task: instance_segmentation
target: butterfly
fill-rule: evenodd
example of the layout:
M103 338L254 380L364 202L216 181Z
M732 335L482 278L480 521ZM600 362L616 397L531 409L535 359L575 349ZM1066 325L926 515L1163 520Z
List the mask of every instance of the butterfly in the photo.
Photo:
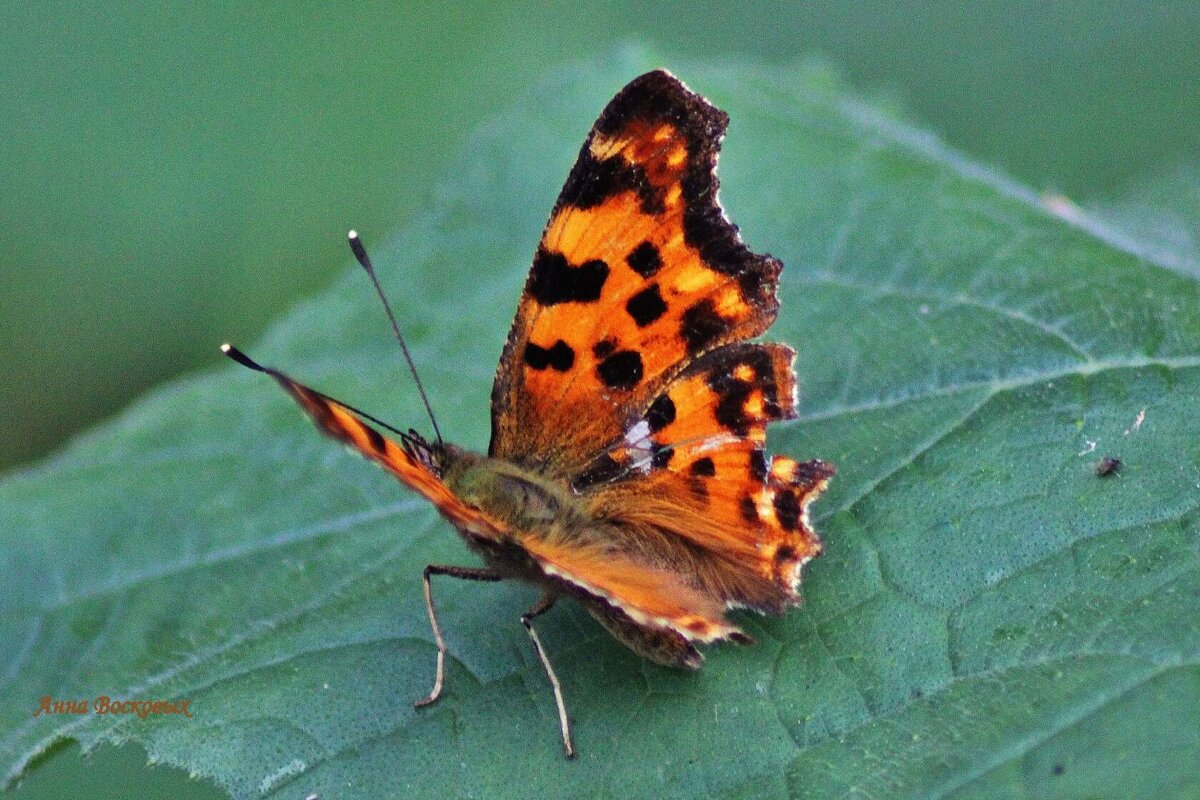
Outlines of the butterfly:
M730 608L777 614L799 603L800 568L822 550L807 511L835 472L828 462L765 455L767 424L796 417L795 351L783 344L747 342L767 330L778 314L779 260L750 251L718 203L715 166L729 116L660 69L635 78L610 101L588 134L541 237L495 377L491 401L492 431L487 455L473 453L437 438L402 431L256 362L229 344L222 349L241 364L274 377L324 431L380 465L433 504L485 566L427 565L423 574L424 597L437 650L434 686L418 707L437 701L443 690L446 647L435 610L431 579L437 575L484 582L514 578L539 587L543 596L520 618L554 691L565 754L575 754L562 688L532 622L562 598L574 599L631 651L660 664L696 669L704 661L699 646L729 641L750 645L752 639L724 616ZM362 244L352 231L351 246L379 289Z

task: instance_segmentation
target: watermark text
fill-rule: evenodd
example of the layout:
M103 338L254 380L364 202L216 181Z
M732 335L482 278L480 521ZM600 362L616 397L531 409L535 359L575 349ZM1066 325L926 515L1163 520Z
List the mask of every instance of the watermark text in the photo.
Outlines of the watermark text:
M84 699L57 699L47 695L40 698L39 706L32 716L67 714L85 715L91 713L98 715L135 715L142 720L152 715L182 715L192 719L191 699L174 701L156 700L118 700L105 695L98 696L92 700Z

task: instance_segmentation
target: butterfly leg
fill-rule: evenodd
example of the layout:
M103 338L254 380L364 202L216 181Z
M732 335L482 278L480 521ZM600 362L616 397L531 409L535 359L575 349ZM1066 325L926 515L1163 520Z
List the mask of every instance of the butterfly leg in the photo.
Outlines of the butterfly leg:
M567 758L574 758L575 752L571 736L569 721L560 684L535 630L532 624L533 620L551 609L555 603L556 598L552 595L546 594L532 608L521 617L521 622L528 633L538 656L551 683L559 716L564 749Z
M434 685L428 697L415 701L414 707L419 708L434 703L440 696L444 681L445 657L447 650L436 615L432 594L431 576L436 575L445 575L465 580L486 581L502 581L502 576L488 569L445 565L430 565L426 566L423 573L423 587L426 606L437 648L436 675Z

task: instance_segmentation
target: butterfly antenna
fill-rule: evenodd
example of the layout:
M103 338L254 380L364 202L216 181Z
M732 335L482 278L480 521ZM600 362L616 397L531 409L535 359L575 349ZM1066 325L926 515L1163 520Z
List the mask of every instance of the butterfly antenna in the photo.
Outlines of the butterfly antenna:
M439 444L444 444L443 439L429 400L389 302L386 297L363 245L356 231L351 229L348 234L349 245L356 259L368 275L384 307L395 336L399 343L428 415Z

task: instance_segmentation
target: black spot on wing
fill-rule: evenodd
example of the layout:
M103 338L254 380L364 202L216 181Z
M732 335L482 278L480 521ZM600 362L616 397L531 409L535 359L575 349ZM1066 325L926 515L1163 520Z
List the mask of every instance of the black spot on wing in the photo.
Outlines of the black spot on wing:
M649 241L643 241L627 255L626 261L630 268L643 277L648 279L654 275L662 268L663 264L658 248Z
M719 397L714 412L715 419L724 427L740 436L746 436L751 428L767 421L782 418L785 414L779 402L779 391L769 353L760 346L739 346L738 358L719 358L706 375L706 384ZM755 392L760 393L762 411L748 412L748 401Z
M706 456L692 463L689 468L692 475L704 477L711 477L715 476L715 465L711 458Z
M363 425L369 443L373 451L377 454L382 456L386 454L386 442L383 436L376 430L369 426Z
M609 273L609 266L602 260L594 259L577 266L570 263L563 254L549 251L540 246L535 255L529 278L528 292L538 303L547 306L568 302L590 303L598 300Z
M706 350L726 335L731 327L730 321L720 315L711 299L703 299L687 309L682 316L680 332L686 344L690 354L695 355Z
M750 471L752 476L760 482L765 482L768 475L768 463L764 451L760 448L756 448L750 452Z
M649 426L650 433L656 433L671 424L676 418L676 406L669 396L665 394L653 401L644 418Z
M756 256L758 260L753 267L737 274L737 280L742 298L756 308L764 308L773 315L779 306L776 296L778 277L783 265L771 256Z
M527 343L523 358L526 364L533 369L541 371L548 367L560 372L565 372L571 368L574 363L575 354L572 348L560 339L549 349L544 348L532 342Z
M793 470L792 481L793 486L803 495L807 495L816 486L821 482L830 479L836 472L835 467L830 463L817 459L796 463Z
M601 381L610 388L619 389L629 389L637 385L643 377L643 364L640 354L634 351L627 350L614 353L598 364L596 370Z
M674 449L670 447L664 447L654 452L651 461L653 468L658 469L664 469L670 462L674 455Z
M796 495L791 489L784 489L776 493L773 504L781 526L786 530L797 530L801 513L801 507Z
M605 358L614 352L616 348L616 340L611 338L607 338L594 345L592 351L596 359L601 360Z
M769 357L756 346L738 346L738 358L717 358L706 376L706 383L714 392L721 394L734 389L756 385L761 386L765 393L776 393ZM749 369L749 376L745 378L736 377L743 367Z
M626 473L625 467L610 456L605 454L596 458L588 468L573 479L571 485L576 492L582 491L592 486L613 481Z
M662 297L658 284L652 284L629 299L626 305L626 310L639 328L643 328L662 317L667 310L667 306Z
M754 421L745 411L745 405L751 391L751 385L740 381L732 381L730 386L722 393L714 411L714 417L724 428L739 437L747 436Z
M642 211L647 214L656 215L664 211L663 193L650 182L643 168L628 161L620 155L598 160L590 151L590 138L582 150L562 190L556 209L567 206L585 210L598 206L611 197L631 191L638 195Z
M739 508L742 518L747 522L753 524L759 524L760 522L756 505L753 499L748 496L743 496L739 502Z
M793 561L798 557L798 553L794 547L788 544L783 544L776 549L774 555L774 559L777 564Z

